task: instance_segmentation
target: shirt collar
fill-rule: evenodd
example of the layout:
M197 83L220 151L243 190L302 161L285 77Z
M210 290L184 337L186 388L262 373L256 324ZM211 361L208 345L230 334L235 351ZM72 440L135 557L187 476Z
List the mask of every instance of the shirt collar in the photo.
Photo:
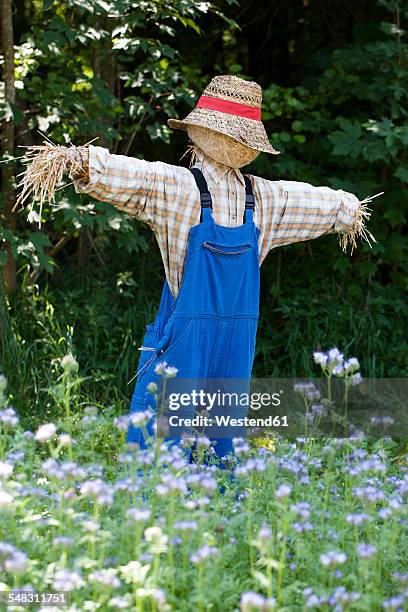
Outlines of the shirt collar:
M234 173L238 180L245 186L245 182L242 174L238 168L232 168L226 165L220 164L205 154L202 150L197 147L194 147L195 159L194 157L193 167L197 167L206 172L215 183L219 183L222 178L229 172Z

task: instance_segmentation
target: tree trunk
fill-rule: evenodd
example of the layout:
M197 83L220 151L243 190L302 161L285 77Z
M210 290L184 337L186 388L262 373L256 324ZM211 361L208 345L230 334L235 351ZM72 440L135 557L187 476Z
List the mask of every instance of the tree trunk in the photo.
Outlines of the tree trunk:
M3 78L5 85L5 100L9 110L3 121L2 132L2 149L3 157L14 156L14 121L12 113L12 107L15 103L14 68L14 42L12 12L12 0L0 0L1 20L1 44L4 61L3 66ZM16 214L11 211L15 203L14 164L11 162L2 164L2 188L4 203L4 214L5 226L13 232L16 228ZM6 289L9 293L14 293L16 289L16 262L8 244L7 248L7 260L3 272Z

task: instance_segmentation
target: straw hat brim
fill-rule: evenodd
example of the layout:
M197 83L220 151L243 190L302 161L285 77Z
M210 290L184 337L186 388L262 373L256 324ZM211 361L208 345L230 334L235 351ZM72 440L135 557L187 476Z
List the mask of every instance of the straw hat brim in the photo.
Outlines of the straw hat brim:
M279 154L280 152L273 148L268 139L263 123L259 121L204 108L194 108L187 116L184 120L170 119L167 122L169 127L186 131L188 126L192 125L207 128L226 135L251 148L259 151L274 154Z

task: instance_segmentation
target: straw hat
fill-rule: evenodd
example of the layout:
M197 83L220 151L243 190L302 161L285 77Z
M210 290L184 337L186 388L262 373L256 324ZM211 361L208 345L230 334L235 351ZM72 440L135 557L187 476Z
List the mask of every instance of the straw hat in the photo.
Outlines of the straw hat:
M213 78L205 89L198 101L195 108L188 114L184 120L168 119L168 125L172 128L186 130L190 126L200 126L228 136L252 149L263 152L274 154L281 153L274 149L270 143L261 119L262 89L256 82L246 80L230 75L221 75Z

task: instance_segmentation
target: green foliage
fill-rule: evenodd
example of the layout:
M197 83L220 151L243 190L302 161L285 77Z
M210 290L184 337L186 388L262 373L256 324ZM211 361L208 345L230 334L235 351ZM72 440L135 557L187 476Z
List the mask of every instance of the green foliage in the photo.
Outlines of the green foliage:
M83 144L96 138L96 144L114 149L118 153L140 155L140 137L153 141L169 142L170 131L164 123L167 116L176 116L180 102L192 104L194 94L189 82L190 73L182 67L174 39L178 30L193 30L198 38L202 33L199 20L209 12L233 24L219 9L210 3L196 0L172 0L168 2L115 0L108 2L100 0L47 0L41 5L29 3L25 8L26 30L20 34L21 41L16 50L16 71L18 103L12 110L0 103L1 117L12 111L19 133L17 140L38 142L41 138L37 131L45 132L58 144ZM43 213L46 234L33 234L27 223L22 223L14 237L7 236L14 253L25 258L34 269L40 267L51 272L52 266L49 247L58 242L61 233L74 239L83 231L116 232L117 244L136 253L146 245L128 219L118 214L112 207L89 203L77 196L71 186L58 193L56 206L46 208ZM32 214L27 221L31 224L40 220L38 215ZM0 263L5 261L3 254Z
M283 154L277 159L262 159L255 163L255 169L268 175L327 185L354 193L361 198L382 191L386 194L372 203L373 214L369 226L377 240L371 252L365 244L354 257L350 266L339 249L330 251L330 267L335 270L339 282L350 285L358 276L381 283L390 282L399 286L401 292L408 292L408 244L406 227L408 216L408 167L406 153L408 138L408 111L404 95L408 88L408 44L406 32L393 23L383 22L374 25L370 23L356 30L354 43L329 53L317 52L311 62L314 69L297 87L283 87L274 84L265 91L265 116L274 134L273 142ZM322 242L310 245L314 256L323 258L326 253ZM394 3L381 3L389 10L394 9ZM401 9L401 19L406 17L407 8ZM296 245L295 250L304 250L304 245Z

